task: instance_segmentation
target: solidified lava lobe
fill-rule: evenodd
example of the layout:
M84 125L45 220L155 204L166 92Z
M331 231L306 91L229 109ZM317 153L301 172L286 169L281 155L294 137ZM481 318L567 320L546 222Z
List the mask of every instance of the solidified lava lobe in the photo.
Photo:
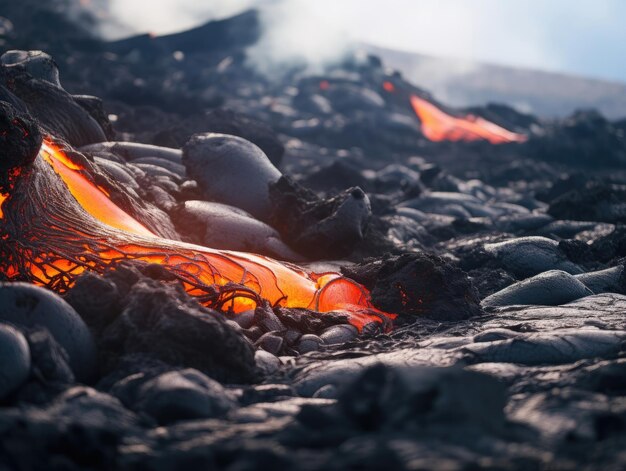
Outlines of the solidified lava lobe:
M222 251L160 238L110 200L105 191L94 184L62 148L46 139L33 163L19 169L22 174L11 189L1 188L0 239L0 272L6 279L28 281L62 293L73 286L77 277L86 270L104 272L123 260L136 260L163 265L182 283L186 291L207 306L239 312L253 308L263 299L274 305L311 309L318 312L342 311L348 314L350 322L360 330L370 322L383 323L386 327L395 316L378 310L371 304L369 292L361 285L336 273L308 273L296 266L258 255L232 251Z
M523 142L527 140L527 136L509 131L496 124L477 116L469 115L462 118L452 116L446 113L431 103L415 95L411 95L410 102L421 123L422 132L427 139L437 142L446 141L476 141L485 140L493 144L499 144L517 142Z

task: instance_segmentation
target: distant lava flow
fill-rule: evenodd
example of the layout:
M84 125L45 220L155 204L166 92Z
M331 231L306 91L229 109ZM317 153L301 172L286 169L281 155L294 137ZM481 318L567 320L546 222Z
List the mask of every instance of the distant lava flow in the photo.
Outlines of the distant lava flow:
M427 139L438 142L443 141L475 141L486 140L493 144L499 144L517 142L523 142L527 140L527 136L509 131L485 119L472 115L468 115L462 118L449 115L431 103L415 95L411 95L411 105L421 122L422 132Z
M395 315L381 312L371 304L369 292L361 285L336 273L309 273L294 265L279 262L263 256L232 251L222 251L166 239L156 236L142 224L110 200L105 190L95 185L84 174L83 169L60 148L45 140L37 157L27 169L17 167L14 183L9 193L4 193L0 200L0 272L6 279L29 281L62 293L74 285L77 277L86 270L102 272L125 260L137 260L162 265L181 282L186 291L208 307L239 312L254 308L262 300L284 307L303 308L321 312L341 311L346 313L350 322L360 330L371 321L389 327Z

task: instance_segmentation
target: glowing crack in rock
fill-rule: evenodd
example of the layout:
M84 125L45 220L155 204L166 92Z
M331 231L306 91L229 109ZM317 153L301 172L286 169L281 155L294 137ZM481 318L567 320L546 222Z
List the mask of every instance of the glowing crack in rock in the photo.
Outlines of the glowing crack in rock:
M78 276L87 270L102 273L124 260L135 260L162 265L180 281L186 291L208 307L230 310L237 313L254 308L263 299L275 306L309 309L320 312L340 311L346 313L350 322L360 329L372 321L388 327L395 315L382 312L372 305L369 292L361 285L336 273L310 273L297 266L254 254L232 251L218 250L159 237L112 201L104 189L97 186L84 174L84 170L59 147L45 140L35 161L16 178L11 191L0 198L0 271L6 279L28 281L62 293L73 286Z

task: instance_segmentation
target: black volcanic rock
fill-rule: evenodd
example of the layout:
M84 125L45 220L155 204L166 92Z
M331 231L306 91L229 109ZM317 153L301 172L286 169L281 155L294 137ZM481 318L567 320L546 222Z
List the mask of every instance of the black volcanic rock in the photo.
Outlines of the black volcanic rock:
M45 129L54 135L65 139L76 147L106 140L105 133L96 120L62 88L48 81L47 76L43 78L33 77L23 68L21 64L0 67L0 83L23 103L30 114L38 120ZM26 61L38 59L35 58L26 58Z
M3 150L0 160L0 193L7 193L14 183L11 171L31 164L37 156L42 140L42 136L38 126L31 117L25 114L18 113L13 106L4 101L0 101L0 145Z
M173 279L158 266L124 264L104 277L114 283L117 289L113 290L109 283L105 284L110 306L108 312L103 304L99 309L103 318L94 318L94 314L83 310L89 305L82 301L75 305L100 332L97 339L99 348L102 371L108 374L115 370L128 357L144 355L173 366L194 368L220 381L233 382L248 382L256 378L253 347L243 336L227 324L223 314L202 307L198 302L187 295L178 283L168 283ZM68 300L83 300L92 293L91 288L95 283L78 283L68 296ZM141 372L141 361L136 366ZM133 368L126 366L128 373ZM87 290L84 294L79 290Z
M397 313L401 316L419 316L441 320L456 320L469 318L481 312L477 291L472 285L466 273L435 255L419 252L419 253L396 256L343 268L343 273L371 290L372 301L374 305L383 311Z
M363 174L362 169L357 165L348 161L340 160L334 162L327 166L323 167L306 177L303 182L306 186L314 190L331 191L336 191L344 189L347 186L353 187L358 186L367 192L372 183Z
M626 185L597 182L591 182L584 186L579 187L561 195L551 201L548 213L558 219L564 219L588 221L597 221L613 223L626 223Z
M270 224L277 229L287 243L301 254L314 258L340 257L349 255L354 249L356 244L364 239L371 216L370 198L358 187L349 189L335 196L323 199L287 177L282 177L270 187L271 214L269 220Z
M119 449L125 437L140 434L141 421L139 417L123 407L119 400L111 396L83 386L76 386L55 397L54 401L42 408L31 407L13 408L2 408L0 415L2 426L0 433L1 452L0 457L0 466L6 469L48 469L57 465L60 469L121 469L117 464Z
M98 97L87 95L73 95L72 97L76 103L77 103L88 112L91 117L96 121L104 132L107 140L112 140L115 136L115 132L105 110L103 101Z
M499 125L509 130L515 130L528 132L533 125L540 125L539 121L535 116L520 112L508 105L499 103L488 103L487 105L478 107L468 107L464 111L474 114Z
M95 33L96 18L91 12L84 8L80 8L80 0L50 0L43 2L36 0L24 0L18 3L11 0L0 0L0 9L2 16L10 21L11 29L4 38L3 48L14 49L31 49L44 50L55 55L64 53L79 45L84 48L97 48L98 40ZM71 11L76 15L72 16L67 13Z
M575 166L596 167L600 165L616 166L623 165L626 160L626 138L621 129L593 110L584 110L576 112L566 119L546 127L545 132L542 136L531 139L526 143L528 154L541 161L566 163Z
M69 363L69 357L65 350L55 339L46 328L37 326L33 328L22 328L23 333L27 339L32 363L28 380L19 388L14 397L19 403L38 404L47 404L56 396L77 382Z
M141 35L108 43L105 48L118 54L126 54L138 49L143 54L152 56L170 53L176 51L180 51L184 53L209 52L223 49L244 48L253 44L259 39L260 33L259 13L255 10L249 10L236 16L222 20L211 21L201 26L182 32L155 37L149 34Z

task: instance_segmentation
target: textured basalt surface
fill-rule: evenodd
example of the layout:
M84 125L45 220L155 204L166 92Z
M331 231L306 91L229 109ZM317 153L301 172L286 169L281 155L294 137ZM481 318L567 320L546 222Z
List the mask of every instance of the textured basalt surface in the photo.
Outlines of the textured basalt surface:
M548 121L497 105L454 111L385 68L377 58L350 57L315 76L298 69L272 81L251 68L246 49L260 37L257 13L251 12L185 32L152 39L146 34L111 44L92 35L93 16L63 17L59 6L80 3L72 0L0 2L3 49L46 50L55 60L38 53L9 53L0 66L0 254L0 265L12 264L31 277L33 264L22 249L26 246L45 255L34 265L64 268L45 283L64 296L35 290L25 296L23 284L1 283L0 329L0 469L149 470L200 469L251 470L283 469L616 470L625 469L626 411L626 295L624 205L624 122L610 122L593 112L581 112L566 120ZM249 251L279 250L301 263L307 273L342 273L371 292L371 304L398 317L370 317L357 328L345 308L325 313L265 302L240 285L189 293L187 260L176 259L181 271L164 269L146 254L115 252L116 270L89 261L130 238L73 210L77 203L39 151L42 138L54 133L71 163L122 210L159 237L158 249L177 257L204 238L217 213L223 227L246 227ZM210 134L225 133L254 153L240 155L242 164L223 166L229 173L223 201L270 204L270 212L261 216L222 204L218 211L194 211L192 202L211 204L211 168L194 167L202 182L190 179L181 148ZM455 118L472 113L529 138L524 144L432 142L425 138L409 100L412 95L430 101ZM75 263L87 269L79 273L57 262L77 247L76 225L91 242ZM268 185L251 184L255 171L246 161L270 167ZM255 298L244 311L228 310L233 291ZM71 329L82 332L90 348L79 347ZM24 198L10 199L17 186Z

